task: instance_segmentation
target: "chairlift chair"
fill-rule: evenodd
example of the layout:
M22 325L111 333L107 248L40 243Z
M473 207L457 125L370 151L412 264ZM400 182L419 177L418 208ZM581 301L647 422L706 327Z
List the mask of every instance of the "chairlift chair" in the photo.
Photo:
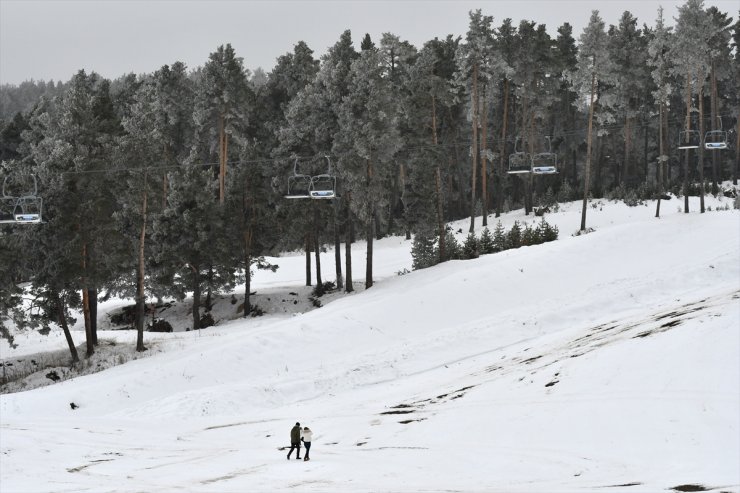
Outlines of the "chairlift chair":
M336 183L336 177L328 174L324 174L311 177L310 197L314 199L331 199L335 197Z
M0 224L33 224L40 223L42 219L42 197L38 196L37 182L35 176L31 175L33 183L33 189L25 191L20 194L16 194L10 193L9 180L10 176L7 175L3 183L2 196L0 200Z
M288 192L285 198L290 199L299 199L310 198L311 183L312 181L310 175L298 174L298 158L295 158L294 165L293 175L288 178Z
M515 152L509 155L509 163L508 174L523 174L532 172L532 160L530 154L517 150L517 145L520 139L517 137L515 144Z
M701 143L701 136L699 132L695 130L683 130L679 132L679 149L695 149L700 147Z
M722 129L722 122L721 117L718 117L719 123L719 129L706 132L704 139L704 143L705 149L714 150L720 150L727 149L728 145L727 132Z
M532 173L537 174L557 174L557 154L552 152L550 136L545 136L548 144L548 151L540 153L534 154L532 158Z
M333 174L331 161L329 157L325 156L327 163L327 173L316 175L311 177L310 197L314 199L332 199L336 197L336 176Z

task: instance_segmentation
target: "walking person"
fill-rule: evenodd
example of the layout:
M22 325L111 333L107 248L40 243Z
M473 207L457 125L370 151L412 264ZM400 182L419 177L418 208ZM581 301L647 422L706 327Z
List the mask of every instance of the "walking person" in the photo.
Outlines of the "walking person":
M307 426L303 428L301 440L304 442L305 450L304 461L308 461L310 460L309 456L309 452L311 447L312 436L312 432Z
M295 448L296 452L296 459L301 459L300 454L301 434L301 430L300 423L296 422L295 426L291 430L290 435L291 443L291 447L289 452L287 455L287 459L290 460L292 452Z

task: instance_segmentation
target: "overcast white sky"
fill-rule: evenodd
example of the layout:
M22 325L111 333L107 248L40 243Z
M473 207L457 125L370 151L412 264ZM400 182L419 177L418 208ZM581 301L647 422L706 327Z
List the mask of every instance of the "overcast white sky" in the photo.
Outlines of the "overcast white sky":
M574 25L574 38L578 38L593 9L598 9L607 24L616 24L622 12L627 9L642 23L654 24L659 4L663 5L670 22L683 1L665 0L399 0L186 0L0 0L0 83L17 84L27 79L68 80L79 68L95 72L112 79L129 72L146 73L179 60L194 68L205 63L209 54L222 44L230 42L249 69L260 67L269 72L280 55L290 51L299 40L305 41L318 57L334 44L345 29L351 29L356 48L366 32L377 42L383 32L391 32L419 47L427 40L452 34L463 35L468 27L468 10L481 8L485 14L494 16L495 26L508 16L517 23L523 18L547 25L552 35L565 21ZM735 0L704 1L737 18L739 1Z

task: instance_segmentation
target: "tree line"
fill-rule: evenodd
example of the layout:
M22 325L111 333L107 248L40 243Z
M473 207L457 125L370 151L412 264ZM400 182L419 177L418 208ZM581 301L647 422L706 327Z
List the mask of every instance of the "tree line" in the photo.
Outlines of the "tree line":
M1 87L0 174L18 184L36 177L43 204L43 224L0 226L0 321L32 325L57 323L64 329L74 360L78 358L68 329L72 308L84 316L88 356L95 351L97 303L113 295L137 300L137 350L142 351L146 300L192 295L192 329L198 329L217 292L245 283L242 315L251 314L250 281L254 268L275 269L264 256L298 248L306 252L306 285L326 286L318 253L328 244L335 246L335 288L353 291L351 244L358 238L366 239L365 287L373 286L373 240L394 233L435 239L434 255L445 260L446 223L469 216L471 234L478 215L486 228L489 215L523 206L528 215L545 194L583 198L581 230L586 230L586 201L619 188L659 197L670 188L687 196L694 187L703 198L706 178L715 194L722 179L737 179L739 145L732 151L678 150L679 130L737 129L740 104L738 92L740 22L698 0L686 0L670 29L660 9L654 26L642 25L627 11L608 29L596 10L577 41L568 22L552 37L542 23L504 19L500 26L479 10L470 12L467 34L432 39L419 48L388 32L375 41L367 34L356 48L349 30L318 60L303 41L278 59L270 72L248 70L231 45L219 46L202 66L191 70L179 61L148 74L128 74L112 81L81 70L68 82ZM288 180L294 169L313 174L326 172L327 156L337 180L337 200L285 200ZM557 176L508 175L508 157L515 152L533 154L548 150L547 141L560 160ZM9 116L6 100L23 109ZM345 241L345 260L339 255Z

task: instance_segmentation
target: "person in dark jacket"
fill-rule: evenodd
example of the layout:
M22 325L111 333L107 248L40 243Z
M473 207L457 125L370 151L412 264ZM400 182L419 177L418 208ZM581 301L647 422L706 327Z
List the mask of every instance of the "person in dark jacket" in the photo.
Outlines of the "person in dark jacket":
M292 452L295 448L296 451L296 459L301 459L300 454L301 434L301 430L300 423L297 422L290 432L291 446L289 453L287 455L287 459L290 460Z

